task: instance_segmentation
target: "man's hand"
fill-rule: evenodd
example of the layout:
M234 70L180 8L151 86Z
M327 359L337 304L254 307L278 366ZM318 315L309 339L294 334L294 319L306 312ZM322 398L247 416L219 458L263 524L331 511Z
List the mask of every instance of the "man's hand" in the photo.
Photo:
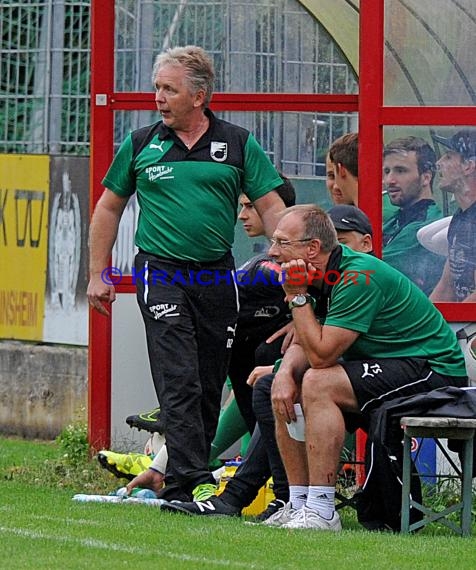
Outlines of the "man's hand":
M97 203L91 220L89 237L90 259L90 280L87 291L88 300L90 305L101 314L108 316L109 312L103 303L111 304L115 299L115 292L114 283L118 283L118 268L108 267L112 249L117 236L118 227L123 211L127 204L129 197L120 197L110 190L106 188Z
M253 369L248 378L246 383L250 386L254 386L258 379L264 376L273 372L273 365L268 365L270 366L258 366Z
M267 339L266 338L266 343L269 344L273 342L278 338L285 335L281 348L281 353L284 354L289 346L291 345L294 339L295 333L295 329L293 323L289 322L273 334Z
M165 476L157 471L152 469L148 469L142 473L134 478L126 487L128 496L136 486L141 488L149 489L157 493L161 490L164 484L164 480Z
M87 295L89 303L92 307L100 313L106 316L109 316L110 312L104 305L104 303L110 304L116 300L115 287L111 284L106 284L103 280L100 274L91 275L87 290Z
M294 403L299 400L300 391L296 383L291 375L280 370L277 373L273 381L272 386L271 395L273 410L276 417L281 419L288 423L292 421L296 421L296 417L294 407Z
M286 301L290 301L295 296L299 294L306 294L308 287L308 275L306 262L302 259L294 259L281 265L282 272L284 273L284 282L282 286L286 294Z

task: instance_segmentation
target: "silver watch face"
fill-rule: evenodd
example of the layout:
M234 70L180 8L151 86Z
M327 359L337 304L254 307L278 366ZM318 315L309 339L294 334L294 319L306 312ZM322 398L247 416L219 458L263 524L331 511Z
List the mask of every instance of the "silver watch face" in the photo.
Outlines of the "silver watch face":
M303 294L298 294L291 300L292 305L297 306L301 306L305 305L308 301L307 296Z

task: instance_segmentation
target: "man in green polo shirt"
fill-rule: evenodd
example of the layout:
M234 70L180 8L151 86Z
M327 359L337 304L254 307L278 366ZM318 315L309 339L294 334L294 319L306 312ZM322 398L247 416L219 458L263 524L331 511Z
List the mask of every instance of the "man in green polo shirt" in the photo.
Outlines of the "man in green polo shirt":
M231 250L239 196L244 192L254 203L268 236L272 234L277 220L276 213L284 209L284 204L274 189L283 183L280 176L253 136L247 130L217 118L208 108L212 94L214 74L211 58L198 46L171 48L157 57L153 72L156 105L163 118L155 124L131 133L121 145L103 181L106 188L95 209L90 230L90 278L88 297L91 307L108 316L106 305L115 299L114 287L102 280L103 270L107 267L121 216L130 196L136 192L140 210L135 241L138 248L133 276L137 289L137 299L145 324L151 371L164 422L169 457L163 497L169 499L204 499L215 492L214 479L208 469L210 445L215 433L220 409L221 397L236 327L238 301Z
M265 523L274 526L339 531L341 526L334 502L336 477L345 434L344 414L353 413L365 416L385 401L401 396L409 396L449 385L465 387L467 380L463 355L454 334L441 315L420 289L401 273L376 257L356 252L339 243L330 217L316 205L302 205L287 209L275 229L269 254L281 262L285 277L284 289L296 330L295 340L285 353L279 370L274 377L271 396L276 422L277 438L290 486L290 502ZM290 438L286 425L296 420L295 406L301 404L305 419L305 444Z

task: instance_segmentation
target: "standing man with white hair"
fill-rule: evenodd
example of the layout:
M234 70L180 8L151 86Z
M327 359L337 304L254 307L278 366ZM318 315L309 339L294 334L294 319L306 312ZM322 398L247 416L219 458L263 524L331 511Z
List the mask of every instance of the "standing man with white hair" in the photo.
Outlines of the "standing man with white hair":
M208 468L210 445L215 433L220 409L222 389L225 379L235 331L238 306L236 288L233 278L234 262L231 252L239 196L244 191L257 208L268 236L272 234L277 219L275 214L285 208L274 189L282 183L280 176L251 133L245 129L219 119L208 109L213 89L214 73L212 61L201 47L187 46L170 49L158 55L153 70L156 104L163 120L127 135L103 181L106 188L96 206L90 228L90 280L87 296L93 308L105 316L109 314L105 305L115 300L114 286L102 281L101 275L107 267L121 217L130 196L137 191L140 212L135 240L139 250L135 260L137 299L145 324L150 365L164 423L169 457L163 497L169 499L204 499L215 492L215 481Z

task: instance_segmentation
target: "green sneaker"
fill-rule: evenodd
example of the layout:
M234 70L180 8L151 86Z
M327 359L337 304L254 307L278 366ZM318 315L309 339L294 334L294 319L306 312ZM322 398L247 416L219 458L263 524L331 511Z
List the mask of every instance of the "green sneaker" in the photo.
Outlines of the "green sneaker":
M198 484L193 490L192 493L194 502L198 502L207 501L210 497L215 496L216 492L218 488L216 485L209 483Z
M153 460L147 455L136 453L125 454L117 453L107 450L101 450L97 456L98 460L102 467L113 473L116 477L131 480L136 476L147 470L150 466Z

